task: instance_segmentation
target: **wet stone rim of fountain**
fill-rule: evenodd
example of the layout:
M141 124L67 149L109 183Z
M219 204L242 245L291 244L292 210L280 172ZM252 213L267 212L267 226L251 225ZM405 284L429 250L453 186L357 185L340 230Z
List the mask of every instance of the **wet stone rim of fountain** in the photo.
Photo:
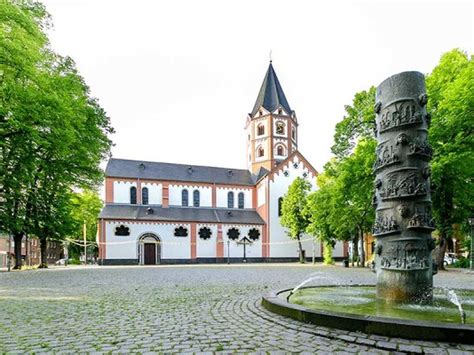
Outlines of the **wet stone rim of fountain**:
M363 316L355 314L311 309L295 304L289 303L279 295L293 290L291 289L284 289L279 291L275 291L263 296L261 303L264 308L271 312L303 322L325 327L353 331L358 331L363 333L418 340L450 342L453 343L474 344L474 326L469 325L434 322L425 322L417 320L411 320L370 316ZM322 287L338 287L333 285L326 285L324 286L316 286L302 287L302 289ZM346 287L365 287L374 285L364 285L351 285Z

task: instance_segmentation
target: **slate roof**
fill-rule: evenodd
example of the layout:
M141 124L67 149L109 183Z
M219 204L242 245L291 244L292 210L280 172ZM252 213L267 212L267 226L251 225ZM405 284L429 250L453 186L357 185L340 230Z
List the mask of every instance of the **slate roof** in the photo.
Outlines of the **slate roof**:
M265 76L256 101L253 109L251 113L252 116L256 114L260 107L263 106L267 110L271 112L275 111L280 105L284 108L287 113L291 114L292 112L279 81L272 64L271 61Z
M143 161L120 159L111 158L108 163L105 172L106 176L110 177L133 178L180 181L223 184L246 185L251 186L255 185L257 176L252 175L247 169L240 169L213 167L191 165Z
M157 220L165 222L195 222L216 223L239 224L257 224L261 225L265 223L255 210L242 209L207 208L201 207L197 208L191 207L174 207L164 208L160 206L127 205L117 204L107 204L100 213L99 218L108 219L150 220ZM153 214L147 214L147 208L153 208Z
M256 176L256 181L258 181L269 173L269 170L265 169L264 167L260 167L260 168L257 175Z

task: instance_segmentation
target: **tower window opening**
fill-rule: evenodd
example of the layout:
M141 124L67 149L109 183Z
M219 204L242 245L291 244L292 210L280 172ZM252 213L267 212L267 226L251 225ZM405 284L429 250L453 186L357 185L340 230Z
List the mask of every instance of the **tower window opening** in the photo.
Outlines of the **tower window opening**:
M292 128L292 136L293 140L296 140L296 132L295 128Z
M258 126L257 129L257 133L260 137L260 135L264 135L265 133L265 126L262 124Z
M276 123L276 134L284 135L285 133L285 125L282 121Z
M264 155L264 149L261 147L260 146L257 150L257 156L259 157L263 157Z
M280 156L284 156L284 147L280 145L277 148L277 155Z

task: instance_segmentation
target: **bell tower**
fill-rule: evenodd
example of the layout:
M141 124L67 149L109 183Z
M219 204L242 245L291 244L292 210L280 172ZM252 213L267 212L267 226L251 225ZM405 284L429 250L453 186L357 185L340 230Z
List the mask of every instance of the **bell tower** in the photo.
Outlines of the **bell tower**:
M245 127L247 135L247 159L248 169L253 173L257 175L261 168L270 170L280 162L286 159L293 151L297 149L298 127L297 119L295 113L290 107L281 86L273 67L271 60L265 76L254 106L252 112L248 114Z

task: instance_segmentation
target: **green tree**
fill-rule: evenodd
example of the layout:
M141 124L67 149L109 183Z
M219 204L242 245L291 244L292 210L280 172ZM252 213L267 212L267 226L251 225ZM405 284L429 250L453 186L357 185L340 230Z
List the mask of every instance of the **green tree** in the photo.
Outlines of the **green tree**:
M280 218L281 225L288 228L288 233L291 238L298 241L300 260L301 263L305 263L301 241L301 234L305 232L309 222L306 213L305 215L308 194L311 189L311 184L306 180L298 177L291 184L287 192L283 197L282 208L282 214Z
M43 31L47 26L49 17L42 6L27 2L12 3L3 1L0 5L0 16L6 20L8 25L0 28L0 47L5 50L6 55L0 57L0 88L1 92L0 125L0 182L2 203L0 207L0 229L13 234L16 247L16 268L21 267L20 249L22 237L26 234L38 236L46 246L46 238L61 238L68 229L67 215L70 191L78 187L91 187L101 183L103 174L98 164L110 153L111 142L108 136L113 132L108 117L95 99L90 96L89 89L79 75L71 58L59 56L50 49ZM29 61L24 60L22 50Z
M86 227L86 240L89 242L96 243L97 227L97 222L99 214L103 206L103 204L97 192L92 190L84 190L83 192L72 194L72 209L71 213L74 223L74 227L70 238L77 240L82 240L83 236L84 223ZM83 248L72 243L69 247L69 253L72 258L77 258L83 250ZM94 248L95 253L97 248Z
M318 183L319 189L311 194L308 199L308 212L310 223L307 230L312 234L319 235L323 241L329 244L336 240L353 240L354 257L358 257L358 246L359 240L363 243L364 234L370 232L374 221L374 210L372 206L373 186L372 166L375 160L375 150L376 142L372 139L364 139L359 142L352 154L339 160L334 159L325 165L325 172L318 177ZM365 255L362 247L361 261L363 266L365 263Z
M331 244L341 236L336 236L335 228L338 224L335 220L338 216L336 211L339 197L335 179L333 175L329 174L329 166L335 162L333 161L326 164L326 170L322 173L318 175L317 180L318 190L309 194L307 200L306 208L304 212L308 217L310 222L305 230L310 234L316 236L325 244Z
M471 57L459 50L455 49L443 55L439 63L428 77L426 81L429 97L428 110L432 115L429 137L434 153L431 163L432 173L432 190L433 212L439 234L439 245L435 253L436 262L440 268L444 268L444 255L449 241L453 235L453 228L455 224L466 224L468 215L474 211L474 188L472 179L474 174L474 63Z
M356 93L353 100L352 105L346 105L345 108L346 114L340 122L336 124L334 139L334 144L331 148L332 153L339 159L341 159L350 155L360 139L370 138L374 138L375 120L375 115L373 109L375 102L375 97L376 89L373 85L369 90Z
M354 153L339 163L337 179L343 203L341 217L355 227L355 239L357 242L360 240L364 246L364 235L371 232L375 216L372 202L374 190L373 183L373 174L372 170L375 159L375 153L376 141L373 139L364 139L359 142L354 151ZM362 246L360 258L362 265L365 265L365 252ZM345 233L350 232L347 229Z
M28 232L29 220L26 207L32 204L28 197L31 191L30 187L34 180L34 173L35 161L30 155L33 150L32 143L38 130L29 110L34 103L37 95L35 88L39 64L43 55L42 50L47 43L47 39L42 30L49 25L49 16L41 4L30 1L16 3L5 1L0 3L0 158L0 201L0 229L13 235L15 243L16 268L21 267L21 242L24 235Z

